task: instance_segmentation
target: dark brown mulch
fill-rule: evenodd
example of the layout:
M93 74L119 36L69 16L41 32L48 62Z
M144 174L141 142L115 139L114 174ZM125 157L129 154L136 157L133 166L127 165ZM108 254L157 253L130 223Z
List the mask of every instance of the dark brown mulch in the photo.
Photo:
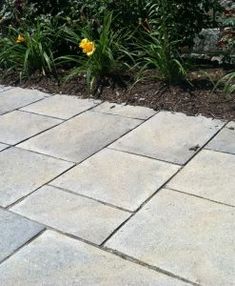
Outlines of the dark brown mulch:
M235 120L235 95L229 96L226 95L221 91L212 92L213 86L210 81L200 76L199 76L197 72L191 74L191 85L186 83L176 86L169 86L162 81L151 79L151 76L147 80L138 82L133 86L129 85L128 87L118 87L104 86L102 94L98 96L100 99L118 103L123 103L134 105L138 105L150 107L156 110L165 110L183 112L189 115L196 115L201 114L205 116L229 120ZM77 95L84 97L89 97L91 96L87 91L84 79L80 78L69 82L65 82L58 84L58 81L54 79L46 77L40 77L37 75L32 76L29 80L25 81L20 84L17 81L15 76L11 74L8 78L0 79L0 83L15 85L19 85L23 87L32 88L36 88L43 91L53 93L59 93ZM214 69L209 72L213 75L218 72Z

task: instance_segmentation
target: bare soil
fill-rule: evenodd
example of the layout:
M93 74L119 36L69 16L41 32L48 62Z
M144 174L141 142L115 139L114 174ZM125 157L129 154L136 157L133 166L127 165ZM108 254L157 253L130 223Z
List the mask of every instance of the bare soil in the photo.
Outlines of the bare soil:
M170 86L163 81L153 78L151 71L148 77L134 84L128 80L124 83L120 84L112 84L108 81L100 87L100 93L95 96L103 100L115 103L124 103L134 105L146 106L158 110L164 110L182 112L191 115L202 115L215 118L230 120L235 120L235 94L228 96L221 90L213 91L213 85L212 81L221 77L224 72L220 69L213 68L206 71L207 75L205 78L205 71L195 71L190 73L190 84L186 82L179 85ZM86 97L92 96L87 90L84 78L82 77L71 80L67 82L53 78L40 76L37 74L32 75L29 79L19 82L17 74L12 74L5 77L0 75L0 84L4 84L38 89L45 92L75 95ZM60 78L62 78L63 72L60 72ZM210 78L208 81L208 74Z

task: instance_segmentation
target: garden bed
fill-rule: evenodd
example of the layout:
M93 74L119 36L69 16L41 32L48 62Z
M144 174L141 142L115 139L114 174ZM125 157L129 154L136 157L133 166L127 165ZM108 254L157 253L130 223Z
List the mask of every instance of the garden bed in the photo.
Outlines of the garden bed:
M50 0L44 3L38 0L5 0L0 3L0 72L0 83L10 85L20 85L24 87L37 88L50 93L70 94L86 97L94 96L106 101L147 106L157 110L168 110L182 112L191 115L201 114L210 117L235 120L235 72L233 64L235 49L235 25L234 16L235 11L233 1L207 0L194 1L168 0L131 0L119 1L111 0L107 1L99 0L95 1L59 0ZM222 69L230 65L229 70Z
M219 90L213 91L213 85L211 80L202 75L206 72L208 76L215 79L219 78L223 75L224 71L219 68L206 69L202 72L198 71L191 72L189 76L191 79L190 84L186 83L179 85L167 85L162 81L151 78L152 72L149 72L149 79L140 81L134 85L127 82L125 86L110 86L108 83L107 86L102 86L102 93L95 96L100 99L115 103L124 103L134 105L146 106L158 110L168 110L172 111L183 112L189 115L196 115L201 114L205 116L229 120L235 120L235 95L228 96L223 91ZM35 88L45 92L82 96L83 97L89 97L93 96L87 90L84 78L80 77L66 82L62 81L59 84L58 80L48 77L43 77L38 74L33 75L28 79L19 83L17 75L11 74L12 75L0 80L0 84L5 84L30 88Z

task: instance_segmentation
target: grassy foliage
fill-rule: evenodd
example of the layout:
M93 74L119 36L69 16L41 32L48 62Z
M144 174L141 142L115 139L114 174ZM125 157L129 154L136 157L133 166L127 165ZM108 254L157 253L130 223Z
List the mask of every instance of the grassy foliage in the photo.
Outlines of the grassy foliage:
M123 45L127 39L127 34L124 34L123 31L116 32L111 29L112 19L113 19L112 14L109 14L104 17L104 21L102 26L100 29L96 39L94 39L95 50L93 54L89 56L84 54L79 48L79 43L85 38L93 41L91 29L85 29L79 34L67 29L65 31L65 36L66 40L72 43L77 50L76 54L68 55L62 57L58 59L60 63L65 63L74 66L66 78L68 79L84 74L89 88L92 90L98 87L102 80L102 79L106 77L113 78L117 76L126 71L128 65L125 62L125 56L128 55Z
M175 0L85 0L50 0L46 1L32 0L5 0L0 3L0 68L7 72L13 70L18 72L20 77L27 76L36 71L44 75L56 75L59 68L65 69L68 73L66 79L75 77L84 76L90 90L96 91L107 78L113 80L121 79L123 74L135 69L138 73L148 69L153 69L156 75L170 84L179 83L187 77L186 68L180 54L181 47L191 46L194 36L204 27L212 26L216 13L208 13L209 9L214 7L219 10L218 0L193 0L189 1ZM78 46L83 39L87 39L87 45L92 48L92 52L86 52Z
M51 29L38 23L29 30L23 29L16 30L16 29L9 27L8 35L0 40L0 66L8 71L13 70L18 71L21 77L23 76L27 76L31 73L37 70L41 71L43 75L51 73L55 71L54 59L52 49L53 43Z
M230 73L229 73L224 76L218 83L219 84L223 84L224 86L224 92L228 95L234 94L235 92L235 71Z

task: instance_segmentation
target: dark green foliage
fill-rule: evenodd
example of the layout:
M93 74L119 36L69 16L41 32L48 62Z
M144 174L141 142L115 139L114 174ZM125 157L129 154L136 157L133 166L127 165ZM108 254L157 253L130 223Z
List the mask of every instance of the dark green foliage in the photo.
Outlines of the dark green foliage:
M7 36L0 39L0 67L6 70L13 70L19 72L20 77L31 75L30 74L35 71L40 71L44 75L51 73L55 73L53 50L52 48L56 37L52 32L53 30L50 26L46 26L39 23L36 24L27 29L18 30L11 27L9 29ZM23 41L18 44L17 38L22 35Z
M209 16L208 11L213 8L219 10L218 0L165 0L165 8L163 14L161 9L162 1L160 0L85 0L50 0L46 1L36 0L5 0L4 8L0 14L7 19L16 19L16 24L20 21L32 21L39 16L43 18L52 16L62 24L67 24L71 27L75 28L82 24L89 22L98 27L102 24L104 15L107 11L111 11L115 18L113 25L117 28L135 29L139 27L145 30L156 28L152 23L161 22L161 19L167 17L168 19L168 29L171 30L171 38L174 40L181 40L182 45L191 45L195 34L199 32L202 28L213 25L213 20L214 12Z
M91 91L96 92L102 82L103 79L110 78L111 80L124 74L128 67L125 63L125 56L128 54L123 46L123 41L128 39L128 35L126 35L124 31L114 31L111 29L112 19L112 14L107 14L104 18L102 25L95 42L95 46L96 50L92 56L88 56L81 52L78 46L82 39L86 38L93 41L91 29L85 29L79 34L65 28L64 35L65 39L73 45L76 52L72 54L64 56L58 59L59 63L72 64L74 67L67 76L68 79L84 74L86 78L87 84Z
M71 68L69 76L85 75L89 86L93 88L103 78L119 75L126 71L128 66L137 67L141 70L145 68L154 68L159 76L170 83L176 83L185 78L186 74L180 55L180 48L191 47L195 36L202 28L213 26L216 19L216 13L219 9L218 0L98 0L49 0L45 1L39 0L4 0L0 7L0 28L1 38L0 67L12 68L26 75L36 70L44 74L55 73L55 61L59 67ZM79 49L79 43L82 38L89 38L96 46L96 52L88 59ZM15 43L15 39L21 32L26 40L24 44L19 45ZM9 29L15 33L8 34Z

